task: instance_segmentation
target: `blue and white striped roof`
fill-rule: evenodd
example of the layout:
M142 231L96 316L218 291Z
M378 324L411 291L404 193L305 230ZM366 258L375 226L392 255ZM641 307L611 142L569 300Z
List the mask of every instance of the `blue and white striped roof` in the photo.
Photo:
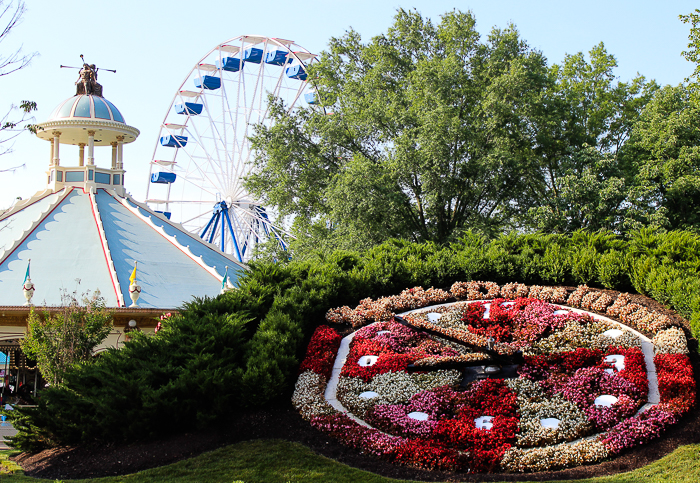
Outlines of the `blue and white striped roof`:
M128 290L134 263L138 262L136 279L142 289L139 307L173 309L196 296L214 296L220 293L224 274L228 265L228 281L234 286L245 267L217 249L129 197L122 198L110 190L97 189L95 193L85 193L83 189L70 187L57 192L48 190L0 215L0 306L13 306L26 304L22 289L28 263L31 258L31 279L36 288L33 299L35 305L61 306L62 290L79 293L98 290L111 308L131 305Z

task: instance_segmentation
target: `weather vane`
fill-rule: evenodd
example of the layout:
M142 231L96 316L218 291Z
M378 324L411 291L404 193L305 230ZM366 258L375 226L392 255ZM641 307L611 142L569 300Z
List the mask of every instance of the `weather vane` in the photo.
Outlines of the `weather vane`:
M97 77L98 69L95 64L86 64L83 54L81 54L80 57L83 63L83 67L74 67L61 65L60 68L64 68L79 69L79 79L75 82L76 86L76 95L94 95L102 97L102 85L97 82ZM107 71L116 73L116 70L106 69L102 69Z

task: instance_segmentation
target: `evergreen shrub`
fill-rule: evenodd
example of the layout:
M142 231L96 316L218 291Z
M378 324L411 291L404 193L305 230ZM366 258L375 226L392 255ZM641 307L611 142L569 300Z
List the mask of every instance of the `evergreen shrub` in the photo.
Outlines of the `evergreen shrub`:
M699 237L693 233L641 230L626 240L606 232L592 233L577 232L571 235L511 234L490 240L470 232L448 245L422 244L393 239L361 253L342 251L278 263L253 263L249 272L239 280L239 288L217 297L192 300L154 337L139 337L119 351L107 352L95 365L79 367L67 375L65 386L45 389L39 408L14 410L11 418L20 432L13 442L20 449L34 449L47 445L106 440L138 439L164 434L177 428L203 427L235 413L235 408L256 407L290 396L298 365L315 328L326 322L324 316L329 307L356 306L363 298L398 294L409 286L448 288L456 281L491 280L501 284L509 282L544 285L572 285L579 283L624 291L636 290L672 307L689 320L695 337L700 336L700 246Z

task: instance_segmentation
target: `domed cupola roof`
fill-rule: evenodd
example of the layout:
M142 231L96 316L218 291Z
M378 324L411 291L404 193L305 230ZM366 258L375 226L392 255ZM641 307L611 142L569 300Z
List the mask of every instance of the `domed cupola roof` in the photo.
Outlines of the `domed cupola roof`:
M129 143L135 141L139 134L139 130L126 124L123 116L113 103L104 98L102 85L97 82L97 75L98 69L94 64L90 65L84 63L79 73L80 77L76 83L76 95L60 103L54 110L47 121L37 124L37 136L42 139L58 141L59 144L106 146L116 143Z
M60 143L76 145L88 143L88 134L92 129L95 133L94 146L106 146L116 142L120 139L125 143L133 142L139 135L139 130L126 124L123 116L117 107L107 99L98 95L88 94L79 94L60 103L45 122L37 124L37 136L46 140L52 139L56 131L61 132Z
M49 188L55 191L68 187L81 188L87 192L92 192L99 187L112 190L119 196L124 196L124 180L123 149L125 145L135 141L139 134L139 130L126 124L124 117L116 106L103 96L103 86L97 82L97 66L83 63L76 86L75 95L61 102L50 115L48 120L36 125L36 137L51 142L49 168L47 177ZM111 146L111 167L95 165L95 147ZM78 154L73 163L61 158L61 145L74 145L79 147Z
M66 120L71 119L80 120L84 120L88 119L112 121L125 124L124 118L115 105L108 100L102 97L94 95L77 95L60 103L52 113L47 121Z

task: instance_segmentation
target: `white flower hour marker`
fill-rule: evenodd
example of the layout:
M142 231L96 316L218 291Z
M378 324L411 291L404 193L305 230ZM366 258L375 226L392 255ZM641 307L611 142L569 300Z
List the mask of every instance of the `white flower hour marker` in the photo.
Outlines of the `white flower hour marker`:
M490 430L493 426L492 419L494 418L491 416L482 416L480 417L475 419L475 425L477 429Z
M552 429L557 429L559 426L561 421L559 419L555 418L546 418L540 420L540 424L541 424L543 428Z
M436 322L440 319L441 315L442 314L438 313L433 312L427 314L428 319L432 322Z
M615 404L618 400L618 398L612 395L601 395L595 399L594 403L596 406L609 407L610 407Z
M412 419L420 421L424 421L428 419L429 417L430 416L426 413L422 412L412 412L407 415L407 416Z
M375 364L378 360L378 356L372 355L367 355L359 358L358 363L358 365L365 367L371 366Z
M604 332L603 331L603 335L613 338L616 338L620 336L624 333L622 330L616 329L610 329Z
M604 370L611 374L616 373L614 372L619 372L625 369L625 361L624 363L625 358L623 355L616 354L610 355L605 358L605 362L612 364L615 368L608 368Z

